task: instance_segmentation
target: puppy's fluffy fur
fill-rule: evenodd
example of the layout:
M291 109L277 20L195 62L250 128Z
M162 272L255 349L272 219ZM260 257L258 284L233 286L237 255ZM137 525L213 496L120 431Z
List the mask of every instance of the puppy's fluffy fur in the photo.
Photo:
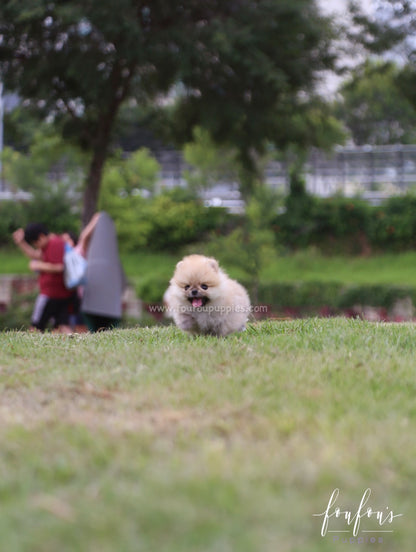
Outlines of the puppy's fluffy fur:
M233 332L244 330L250 310L250 301L246 290L237 281L230 279L220 267L215 259L199 255L190 255L182 259L177 265L169 287L165 292L164 299L168 315L172 317L177 326L187 332L225 336Z

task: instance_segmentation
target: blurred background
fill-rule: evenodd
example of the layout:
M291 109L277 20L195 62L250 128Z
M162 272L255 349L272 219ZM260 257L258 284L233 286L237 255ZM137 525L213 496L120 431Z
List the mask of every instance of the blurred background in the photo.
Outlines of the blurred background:
M227 271L246 285L260 316L283 318L343 315L378 320L413 320L416 301L416 92L415 39L416 3L412 1L367 0L358 4L341 1L275 0L216 2L141 2L122 0L115 14L110 0L92 0L84 5L74 2L34 3L3 1L0 12L0 328L26 327L37 283L12 241L12 231L34 220L46 223L52 232L80 231L97 210L106 210L115 222L123 264L130 283L125 299L125 323L157 324L165 320L153 307L160 303L176 263L184 254L195 252L216 256Z

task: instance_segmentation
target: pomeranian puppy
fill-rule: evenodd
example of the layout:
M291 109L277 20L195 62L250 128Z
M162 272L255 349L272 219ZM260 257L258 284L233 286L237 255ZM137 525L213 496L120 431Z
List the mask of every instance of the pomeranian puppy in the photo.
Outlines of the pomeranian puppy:
M177 265L169 287L164 294L164 301L167 308L167 314L172 317L176 325L183 330L188 332L220 336L225 336L233 332L244 330L250 310L250 301L245 288L236 281L229 278L215 259L199 255L191 255L183 258Z

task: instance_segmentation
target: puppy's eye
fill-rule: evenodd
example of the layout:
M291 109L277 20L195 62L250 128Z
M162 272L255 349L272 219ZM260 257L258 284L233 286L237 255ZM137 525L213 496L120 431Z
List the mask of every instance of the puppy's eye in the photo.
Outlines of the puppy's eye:
M208 286L205 284L201 284L201 289L206 290L208 289Z
M190 287L190 285L187 285L183 288L186 290L188 290Z

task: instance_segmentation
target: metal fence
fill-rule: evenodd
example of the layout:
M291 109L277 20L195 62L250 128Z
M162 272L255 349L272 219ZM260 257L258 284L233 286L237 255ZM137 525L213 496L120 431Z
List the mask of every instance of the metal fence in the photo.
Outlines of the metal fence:
M311 193L323 197L331 196L338 193L349 197L360 196L374 203L380 202L387 197L401 194L416 185L416 145L340 147L330 154L317 150L312 150L304 167L307 190ZM184 172L187 167L180 152L170 149L159 148L153 151L161 166L159 181L159 189L185 185ZM230 208L241 209L242 205L237 182L220 182L212 189L204 192L204 200L209 204L230 204ZM283 161L273 161L268 164L265 171L265 179L270 186L283 192L288 191L288 165ZM0 191L0 199L6 199L10 194L6 189Z
M395 146L370 146L337 148L332 154L324 154L318 151L313 151L310 156L306 167L307 185L311 193L322 196L328 196L338 193L348 196L360 195L369 198L378 196L382 198L403 193L416 184L416 145L399 145Z
M340 194L348 197L359 196L373 203L378 203L389 196L401 194L416 185L416 145L398 145L392 146L339 147L330 153L326 153L319 150L312 150L304 167L307 190L312 194L324 197ZM184 184L183 175L185 165L179 152L171 151L157 154L161 165L161 187L171 187ZM288 191L288 164L283 161L271 161L265 169L265 180L270 186L283 192ZM215 188L204 193L204 199L209 202L219 204L221 199L226 203L231 199L236 200L236 183L221 182Z

